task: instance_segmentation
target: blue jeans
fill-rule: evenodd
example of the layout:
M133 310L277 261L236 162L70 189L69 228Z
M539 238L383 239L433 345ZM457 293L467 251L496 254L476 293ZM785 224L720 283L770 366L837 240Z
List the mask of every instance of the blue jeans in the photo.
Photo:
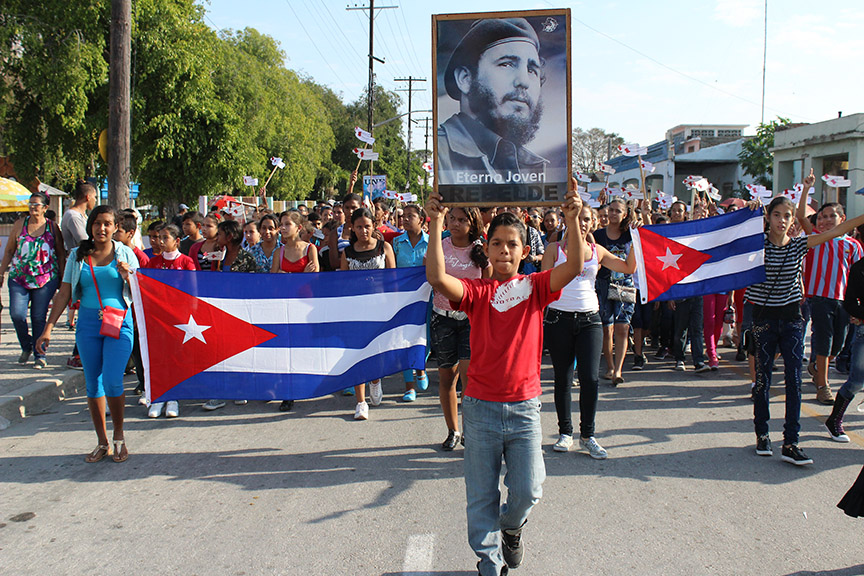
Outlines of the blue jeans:
M854 335L851 346L851 352L849 365L850 371L847 380L838 393L850 401L854 396L864 388L864 325L852 326Z
M778 347L783 358L785 370L785 408L784 445L797 444L800 427L801 385L801 368L804 348L803 319L799 317L793 320L770 319L766 320L754 320L752 334L756 344L756 381L753 393L754 405L754 424L756 436L760 436L768 433L769 408L768 403L771 380L771 367Z
M498 575L504 565L501 549L500 530L516 530L525 523L530 511L542 496L542 485L546 475L541 446L542 436L540 421L541 401L537 398L516 402L491 402L463 396L463 426L466 439L464 455L464 471L467 501L467 519L469 544L480 560L479 569L483 576ZM499 485L502 457L506 465L504 483L507 488L506 502L502 505Z
M22 351L34 352L36 359L46 357L34 350L35 341L41 335L47 321L48 307L59 285L60 277L55 277L43 286L37 289L26 289L13 279L9 279L9 300L10 314ZM30 313L30 321L33 331L29 332L27 319L28 305Z

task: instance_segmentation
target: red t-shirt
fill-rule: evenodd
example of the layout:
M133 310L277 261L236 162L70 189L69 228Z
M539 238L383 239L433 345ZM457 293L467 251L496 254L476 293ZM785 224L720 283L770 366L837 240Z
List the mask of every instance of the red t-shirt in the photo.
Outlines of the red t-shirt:
M132 246L133 251L138 260L139 268L146 268L149 261L149 258L141 249L136 246Z
M160 254L150 259L146 267L152 269L186 270L193 271L197 270L195 263L190 257L183 254L180 254L175 260L165 260L162 254Z
M491 279L462 279L464 294L461 303L451 302L453 308L467 313L471 325L470 342L472 353L465 395L481 400L500 402L519 402L541 395L540 375L542 348L543 313L546 306L560 297L561 291L550 292L550 270L526 276L520 275L504 283Z
M385 224L383 224L376 229L382 234L384 241L392 245L393 239L399 236L404 233L404 231L396 230Z

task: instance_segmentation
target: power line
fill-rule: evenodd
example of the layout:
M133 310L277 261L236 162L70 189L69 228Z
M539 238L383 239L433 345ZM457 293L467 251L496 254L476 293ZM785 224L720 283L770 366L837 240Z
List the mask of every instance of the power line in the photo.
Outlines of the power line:
M394 14L386 14L388 22L392 35L400 45L400 54L403 58L406 65L409 69L416 67L416 63L412 61L412 56L409 44L398 25L399 21L397 16Z
M410 48L415 60L415 63L418 67L418 69L423 69L423 67L416 52L413 45L410 41L410 37L409 32L410 28L405 17L404 11L402 7L402 3L400 1L399 7L399 11L403 22L405 26L404 30L405 34L405 39L406 37L409 41Z
M411 156L412 114L412 95L414 91L424 91L424 89L419 89L413 88L413 82L426 82L426 78L418 78L411 76L405 78L395 78L394 81L399 82L408 82L408 89L398 90L400 91L408 91L408 109L407 132L407 140L406 179L406 191L410 186L410 160Z
M323 29L330 27L320 25L324 19L322 13L317 8L313 14L312 9L314 7L307 3L306 7L313 19L319 23L319 35L322 37L329 34L329 37L325 39L340 52L344 51L335 34L330 29L325 33ZM347 64L345 61L344 63L352 73L356 73L359 69ZM362 57L352 48L354 47L349 44L348 48L353 51L358 58L362 60ZM341 27L337 26L341 32Z
M585 22L571 15L572 19L592 31L616 43L649 60L659 66L681 76L698 83L706 87L742 101L760 107L759 103L735 94L678 70L668 65L613 37L591 26ZM773 108L766 108L782 115L783 113ZM804 116L800 115L795 115L804 120L812 121Z
M345 34L342 28L338 23L323 0L318 0L319 2L324 8L333 22L334 26L345 40L351 50L358 58L362 60L363 58L361 54L355 50L353 45L351 41Z
M285 0L289 8L294 15L301 28L304 32L312 45L321 58L337 79L347 91L348 87L344 80L342 80L342 76L335 71L316 44L294 9L291 5L290 0Z

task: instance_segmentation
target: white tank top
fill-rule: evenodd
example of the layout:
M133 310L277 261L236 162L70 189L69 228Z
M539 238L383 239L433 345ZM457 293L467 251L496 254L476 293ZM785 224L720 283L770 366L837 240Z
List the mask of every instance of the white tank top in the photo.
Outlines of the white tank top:
M597 312L599 308L599 303L595 289L595 284L599 263L595 244L591 244L591 258L584 262L583 271L562 289L561 297L548 306L553 309L566 312ZM561 248L560 244L556 243L556 253L555 266L567 261L567 256Z

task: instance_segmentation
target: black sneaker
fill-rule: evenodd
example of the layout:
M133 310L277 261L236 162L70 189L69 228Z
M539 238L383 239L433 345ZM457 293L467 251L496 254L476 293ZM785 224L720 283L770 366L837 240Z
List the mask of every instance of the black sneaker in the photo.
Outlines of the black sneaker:
M144 385L140 384L138 384L134 390L134 393L136 396L140 396L144 394L145 389Z
M711 369L708 364L701 363L697 365L696 365L694 369L695 373L704 373L710 371Z
M667 348L663 347L661 347L655 355L654 358L658 360L663 360L668 358L669 356L669 352Z
M504 565L501 570L499 574L501 576L508 576L509 572L508 566ZM480 575L480 563L478 560L477 567L478 571L478 575Z
M773 452L769 436L766 434L761 436L757 437L756 454L762 456L772 456Z
M521 540L522 527L512 531L501 530L502 544L502 552L504 561L509 568L515 568L519 567L523 559L524 553L524 547Z
M646 364L646 357L643 355L639 355L634 357L634 363L631 370L643 370Z
M442 444L442 449L445 451L453 451L459 443L461 439L461 434L456 431L450 430L448 435L446 439Z
M279 410L279 411L284 412L289 411L293 408L294 402L293 400L284 400L280 403Z
M736 354L735 359L737 361L742 362L740 361L745 361L747 360L747 356L746 352L742 349L739 349Z
M782 449L781 458L784 461L799 466L813 464L813 460L806 455L795 443L791 445L784 445Z

